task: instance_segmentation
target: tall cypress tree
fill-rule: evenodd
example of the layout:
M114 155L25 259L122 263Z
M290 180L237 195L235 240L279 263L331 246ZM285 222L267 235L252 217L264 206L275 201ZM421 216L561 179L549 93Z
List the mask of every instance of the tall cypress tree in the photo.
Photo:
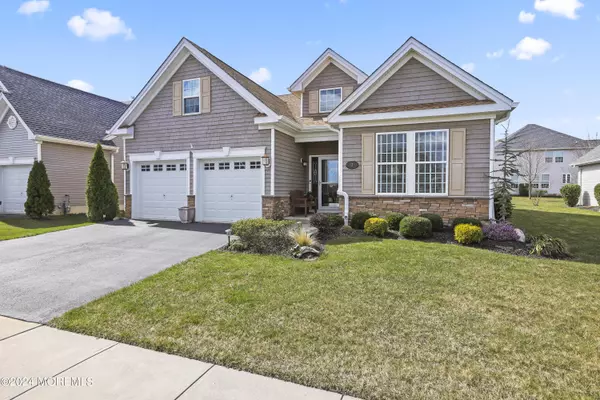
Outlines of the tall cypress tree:
M27 199L24 205L26 215L34 219L39 219L45 217L54 211L54 198L49 186L51 186L45 166L42 161L35 160L29 175L27 186Z
M88 210L88 217L90 221L97 222L113 220L118 215L118 193L116 187L111 179L111 174L101 146L98 142L91 162L87 179L86 198Z
M509 128L503 126L505 130L503 138L500 140L499 151L495 153L496 155L494 162L499 164L498 168L493 171L490 177L494 184L494 203L496 219L506 220L511 217L513 209L511 189L512 191L512 177L519 174L517 163L518 153L513 150L514 137L510 137L508 133Z

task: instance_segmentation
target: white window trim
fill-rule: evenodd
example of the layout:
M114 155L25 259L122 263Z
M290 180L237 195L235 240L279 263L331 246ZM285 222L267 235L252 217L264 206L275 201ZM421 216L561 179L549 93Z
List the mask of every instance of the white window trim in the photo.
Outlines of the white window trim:
M202 150L192 151L194 159L206 159L229 158L261 157L265 154L266 146L259 146L257 147L244 147L236 148L224 147L220 149Z
M539 182L539 189L549 189L550 187L550 181L551 177L549 173L544 173L540 175ZM546 185L547 183L548 187L542 187L543 184L545 184L543 178L544 176L548 176L548 179Z
M335 87L331 88L327 88L319 89L319 113L321 114L325 113L329 113L334 110L343 100L343 87ZM335 105L332 110L328 110L322 111L321 106L321 92L324 91L333 90L337 90L339 89L340 91L340 103L338 103L338 105Z
M569 173L563 173L562 176L562 183L564 184L568 184L572 183L572 175Z
M376 195L381 196L396 197L401 196L424 197L437 197L448 196L449 184L449 159L450 133L449 129L429 129L427 130L406 131L388 132L380 132L376 133L375 148L375 169L374 167ZM417 163L415 160L415 137L417 133L428 132L445 132L447 141L446 150L446 172L445 176L446 182L446 189L444 193L417 193L415 188L416 180L416 169ZM406 134L407 141L406 174L406 193L385 193L379 192L378 177L378 167L380 163L378 161L379 149L377 144L379 135L388 135L389 134ZM423 165L423 162L418 163Z
M196 115L201 114L201 91L202 91L200 78L192 78L194 79L190 79L184 80L182 82L182 115L185 116ZM191 82L192 81L198 81L198 85L199 91L198 96L185 96L185 90L184 90L186 81L187 82ZM185 110L185 100L191 98L198 98L199 111L198 112L190 113L186 113Z

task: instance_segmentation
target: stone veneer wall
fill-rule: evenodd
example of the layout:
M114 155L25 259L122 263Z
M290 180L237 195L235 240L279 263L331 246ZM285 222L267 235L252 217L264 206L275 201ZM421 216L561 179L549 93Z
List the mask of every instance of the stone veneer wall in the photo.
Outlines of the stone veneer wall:
M349 203L349 210L351 215L356 212L367 211L375 213L381 216L394 212L400 212L409 215L418 215L424 213L432 213L439 214L444 219L445 223L449 223L452 219L460 217L472 217L480 219L489 219L489 199L473 198L414 198L365 196L365 197L350 196Z
M289 196L272 196L268 195L262 197L262 214L263 218L273 218L273 213L275 209L276 204L279 204L287 210L287 214L284 216L288 216L292 215L291 210L291 204Z
M126 219L127 218L131 218L131 211L132 201L131 194L127 194L129 195L125 195L125 210L124 210Z

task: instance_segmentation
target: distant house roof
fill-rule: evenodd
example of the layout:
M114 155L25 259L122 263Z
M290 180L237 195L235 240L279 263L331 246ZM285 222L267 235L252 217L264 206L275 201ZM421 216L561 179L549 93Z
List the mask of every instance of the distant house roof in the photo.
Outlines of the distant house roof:
M572 165L577 166L596 164L600 163L600 145L599 145L575 161Z
M34 135L40 135L85 142L94 143L101 142L105 144L113 144L103 140L107 130L115 123L127 107L124 103L73 88L14 70L4 66L0 66L0 80L5 88L2 93L14 108Z
M515 150L535 149L535 150L558 149L579 149L587 147L593 148L595 146L600 144L600 141L592 140L587 140L579 138L560 132L535 124L529 124L508 136L513 139L512 146ZM495 146L498 149L500 145Z

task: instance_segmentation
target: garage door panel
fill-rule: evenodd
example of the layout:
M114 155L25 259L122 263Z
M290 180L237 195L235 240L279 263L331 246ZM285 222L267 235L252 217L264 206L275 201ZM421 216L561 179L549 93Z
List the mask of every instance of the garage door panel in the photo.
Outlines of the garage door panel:
M188 182L187 172L179 166L186 163L183 159L179 161L159 162L141 162L136 165L137 185L136 193L134 195L134 201L137 206L132 210L135 218L154 220L178 220L178 208L187 205ZM176 165L176 171L167 171L167 165Z
M16 165L14 166L10 166L0 167L0 172L2 176L0 180L0 199L3 203L0 207L0 211L7 214L24 214L24 204L27 199L27 185L29 174L31 169L31 165Z

